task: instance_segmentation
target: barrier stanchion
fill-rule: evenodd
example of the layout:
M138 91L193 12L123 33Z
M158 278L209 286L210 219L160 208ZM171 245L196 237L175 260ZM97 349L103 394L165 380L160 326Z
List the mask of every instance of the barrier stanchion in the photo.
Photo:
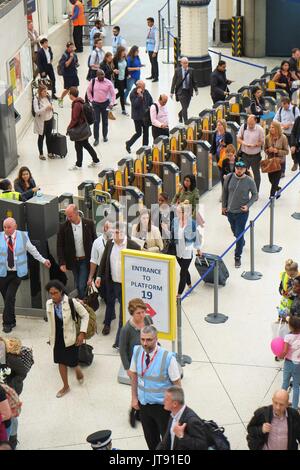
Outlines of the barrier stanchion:
M263 277L262 273L255 271L255 263L254 252L255 248L254 239L254 221L250 221L250 271L246 272L243 272L241 276L245 279L248 280L259 280Z
M270 212L270 241L269 245L265 245L262 249L262 251L269 253L277 253L281 251L282 247L275 245L274 244L274 228L275 208L275 197L271 197Z
M228 320L228 316L225 315L218 312L218 299L219 277L219 258L218 258L215 263L214 270L214 313L209 314L205 317L205 321L209 323L215 324L224 323Z
M177 347L177 353L176 358L179 364L183 367L187 364L191 364L193 360L189 356L182 354L182 317L181 298L179 297L175 300L177 300Z

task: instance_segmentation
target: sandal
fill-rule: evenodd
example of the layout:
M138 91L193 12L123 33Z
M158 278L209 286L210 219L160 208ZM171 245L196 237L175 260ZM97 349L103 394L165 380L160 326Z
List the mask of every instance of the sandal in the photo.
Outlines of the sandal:
M68 387L67 389L63 389L59 391L56 395L57 398L60 398L67 394L69 391L70 393L70 388Z

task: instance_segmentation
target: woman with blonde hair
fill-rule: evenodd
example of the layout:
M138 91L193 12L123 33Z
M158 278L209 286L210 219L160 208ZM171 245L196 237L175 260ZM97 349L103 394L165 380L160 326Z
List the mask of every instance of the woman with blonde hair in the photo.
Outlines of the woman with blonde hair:
M269 178L271 185L270 197L274 197L277 191L280 191L279 183L281 176L285 158L289 151L288 142L287 137L283 134L280 122L273 121L270 126L269 133L266 138L264 150L268 159L275 158L279 158L281 166L279 170L267 174ZM279 198L281 196L279 194L275 197Z
M148 209L145 208L141 210L138 224L134 224L132 228L132 237L139 239L144 241L143 250L156 253L162 251L163 247L163 241L158 227L157 227L151 223L151 217L150 213Z
M213 135L212 140L212 144L210 154L211 158L215 158L218 163L227 146L228 145L233 143L233 141L231 133L227 131L227 124L225 119L217 119L216 130ZM221 178L221 173L220 176Z
M44 138L46 138L46 143L48 154L48 158L54 158L52 153L49 152L50 138L52 133L53 123L53 108L51 100L48 94L47 87L43 85L39 85L38 92L33 101L33 108L35 116L34 119L34 133L39 135L38 142L39 156L40 160L47 160L43 153L43 146Z

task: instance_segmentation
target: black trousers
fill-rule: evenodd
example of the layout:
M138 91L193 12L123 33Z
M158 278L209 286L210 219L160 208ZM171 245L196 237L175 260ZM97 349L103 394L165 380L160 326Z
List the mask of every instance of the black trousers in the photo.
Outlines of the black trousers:
M155 450L167 430L170 417L170 412L166 411L163 405L154 404L154 405L147 404L142 406L140 403L140 418L142 425L144 434L149 450Z
M46 68L44 77L47 76L48 76L51 81L52 89L52 94L56 94L56 80L54 70L52 64L47 64L47 68ZM42 78L42 73L41 76Z
M153 55L153 51L147 53L149 54L149 58L151 63L151 75L153 79L158 79L159 77L158 59L158 52L154 58Z
M108 132L108 112L107 108L109 105L109 100L106 101L102 103L93 102L93 106L95 113L94 134L94 136L95 140L99 140L99 130L101 118L102 118L102 131L103 139L107 138Z
M149 126L145 125L143 121L141 120L134 120L135 130L136 131L134 135L127 142L130 147L140 138L143 133L143 146L148 146L149 140Z
M125 97L126 83L126 79L122 80L117 80L119 79L115 80L115 85L118 90L118 92L116 96L116 99L120 98L120 100L122 111L125 111Z
M254 177L254 181L255 181L258 193L260 188L261 178L260 168L261 154L253 155L249 155L243 152L242 155L242 160L246 163L247 167L252 169Z
M74 43L76 50L76 52L83 52L83 26L74 26L73 31L73 35Z
M178 258L177 256L177 261L181 269L180 270L180 279L178 287L178 294L182 294L184 290L186 285L191 285L191 278L190 274L188 270L191 263L192 259L193 258L189 259Z
M87 140L79 141L75 141L75 147L77 156L76 165L76 166L80 167L82 166L83 154L83 148L85 148L91 156L94 163L100 162L99 161L99 160L96 152L89 142L88 139Z
M19 286L21 282L21 279L17 277L17 273L14 271L12 271L7 273L6 277L0 277L0 291L3 298L4 303L3 316L3 325L11 325L16 322L15 311L15 306L16 294Z
M179 99L182 109L179 113L178 115L179 115L180 120L183 119L184 123L187 124L188 116L188 108L190 104L191 99L191 95L189 90L185 89L182 89L180 95L178 95Z
M270 197L275 196L275 194L278 189L281 176L282 170L274 172L271 173L268 173L268 177L271 184L271 186Z
M119 316L119 321L117 333L115 343L118 347L119 343L119 339L121 330L123 324L122 311L122 284L117 282L112 281L107 283L106 287L107 291L106 307L104 324L110 326L112 320L115 314L115 303L117 299L120 305Z
M153 140L154 140L158 137L163 135L164 136L169 136L169 128L161 128L153 126L152 125L152 130Z
M44 122L44 133L38 137L38 144L39 154L42 155L43 155L43 145L44 139L46 136L46 143L48 154L49 152L49 145L50 137L52 133L53 123L53 119L51 119L49 120Z

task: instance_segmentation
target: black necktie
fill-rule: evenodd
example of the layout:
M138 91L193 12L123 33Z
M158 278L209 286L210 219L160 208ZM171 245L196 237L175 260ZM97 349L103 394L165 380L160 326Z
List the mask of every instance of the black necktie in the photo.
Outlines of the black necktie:
M148 367L150 363L150 355L148 354L146 354L146 360L145 361L146 367Z
M8 239L8 249L7 260L8 266L11 270L14 266L14 260L13 245L11 236L9 236Z

